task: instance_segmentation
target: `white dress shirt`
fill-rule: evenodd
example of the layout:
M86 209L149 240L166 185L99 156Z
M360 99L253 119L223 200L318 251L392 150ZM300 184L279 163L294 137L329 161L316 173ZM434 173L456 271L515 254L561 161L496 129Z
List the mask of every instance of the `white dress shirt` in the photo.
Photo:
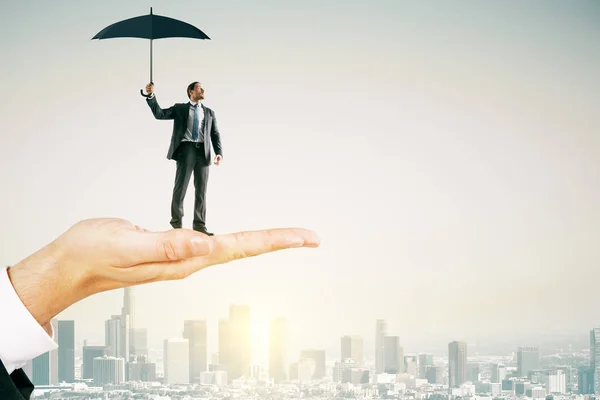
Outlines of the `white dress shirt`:
M44 328L38 323L21 301L11 283L7 271L8 267L0 267L0 359L10 375L16 369L22 368L28 362L34 358L47 352L56 349L59 345L54 341L55 333L52 327L52 336L48 335Z
M186 141L193 142L193 135L192 135L195 106L197 103L198 107L199 126L198 126L200 130L198 138L195 142L202 142L203 139L202 126L204 118L204 110L200 103L194 102L190 100L189 103L189 109L187 127L184 137L181 141Z

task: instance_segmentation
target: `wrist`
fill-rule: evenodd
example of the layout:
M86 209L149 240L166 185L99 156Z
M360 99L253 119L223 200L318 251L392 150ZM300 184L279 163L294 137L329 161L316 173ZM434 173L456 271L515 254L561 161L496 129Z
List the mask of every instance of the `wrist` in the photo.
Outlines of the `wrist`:
M82 294L80 287L81 278L71 275L62 267L63 253L59 247L53 242L8 269L8 276L18 296L26 308L39 324L47 330L52 319L61 312L77 301L77 297Z

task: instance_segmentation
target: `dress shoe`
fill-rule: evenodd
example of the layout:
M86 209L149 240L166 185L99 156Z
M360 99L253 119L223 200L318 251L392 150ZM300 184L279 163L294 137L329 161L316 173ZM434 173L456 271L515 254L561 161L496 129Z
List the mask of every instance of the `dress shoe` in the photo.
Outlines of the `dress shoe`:
M207 231L206 228L194 228L194 230L202 233L208 236L213 236L214 234L210 232Z

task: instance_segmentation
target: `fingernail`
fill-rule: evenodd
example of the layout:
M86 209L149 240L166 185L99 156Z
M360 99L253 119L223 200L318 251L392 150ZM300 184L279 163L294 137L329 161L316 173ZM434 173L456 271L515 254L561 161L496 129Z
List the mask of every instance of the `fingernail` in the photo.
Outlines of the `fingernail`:
M211 242L208 240L204 238L200 237L193 237L190 241L193 250L195 254L200 255L204 255L210 253L212 249Z

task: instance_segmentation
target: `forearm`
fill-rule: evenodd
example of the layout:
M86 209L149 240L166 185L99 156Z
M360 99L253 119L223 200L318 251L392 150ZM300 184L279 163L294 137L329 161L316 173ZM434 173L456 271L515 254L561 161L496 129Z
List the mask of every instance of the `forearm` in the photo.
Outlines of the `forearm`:
M163 110L158 103L155 96L153 95L147 99L147 103L149 106L155 118L159 120L166 120L173 119L173 107L168 108Z
M19 298L36 321L50 334L50 320L77 301L80 296L86 297L80 290L81 278L71 275L66 271L62 271L60 264L61 255L58 247L51 243L20 262L9 268L7 272L12 285Z
M215 154L223 156L223 151L220 136L218 129L214 129L211 133L211 140Z

